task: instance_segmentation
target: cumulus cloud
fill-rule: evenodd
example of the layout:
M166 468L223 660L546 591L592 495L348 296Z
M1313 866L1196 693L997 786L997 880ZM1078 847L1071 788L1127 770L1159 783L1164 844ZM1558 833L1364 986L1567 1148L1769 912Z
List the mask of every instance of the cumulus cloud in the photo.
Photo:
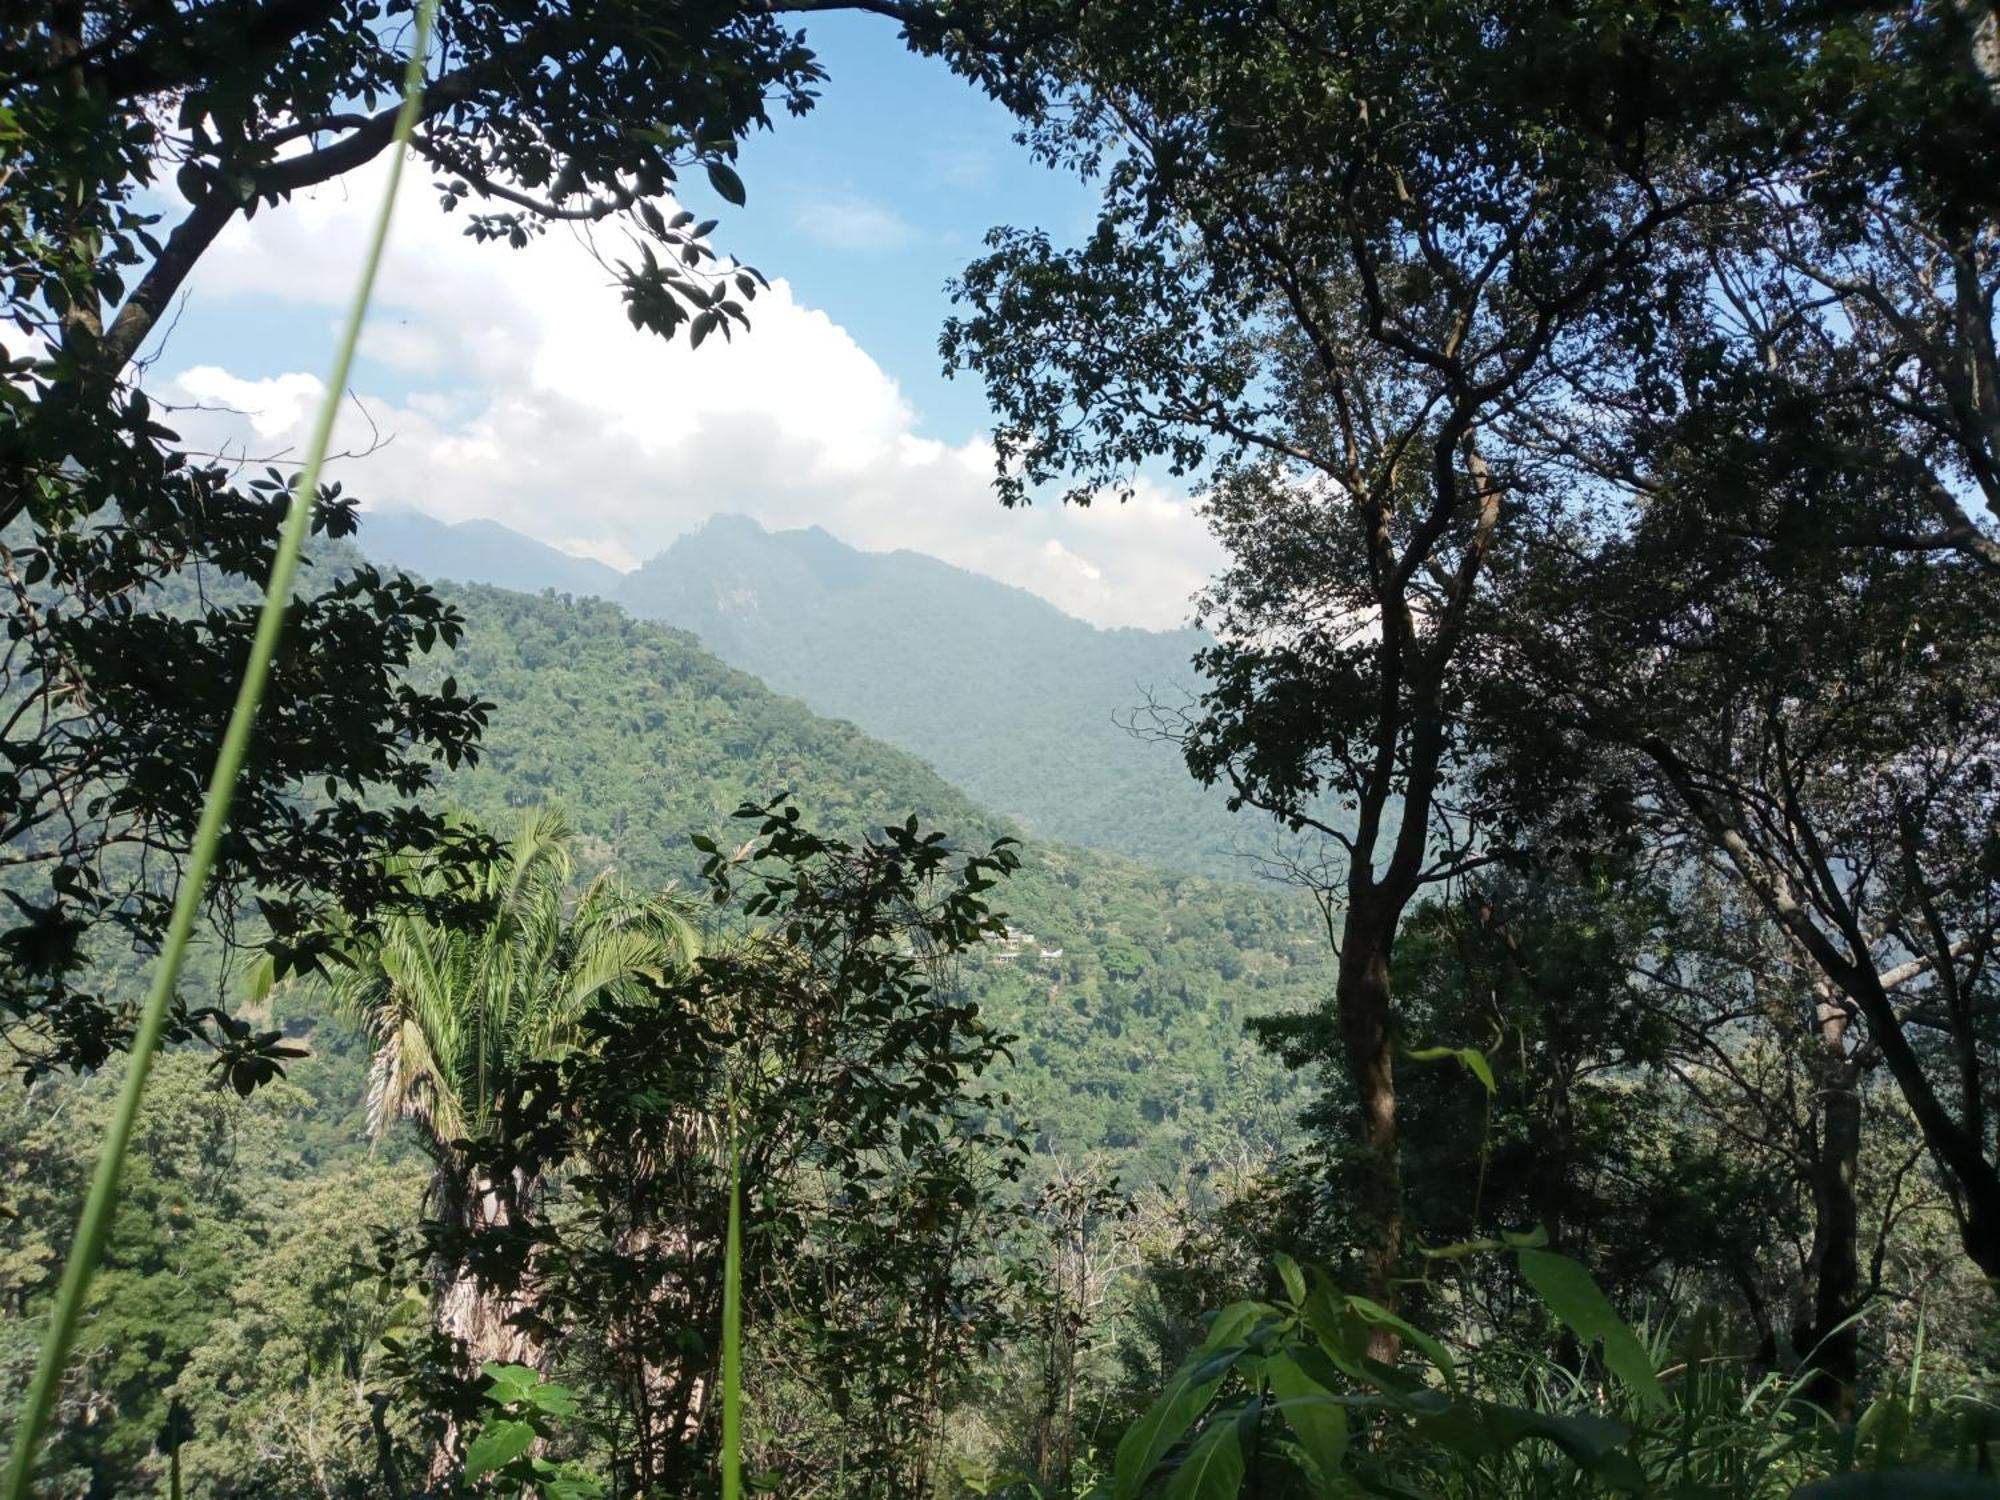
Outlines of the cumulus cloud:
M274 440L302 427L325 387L319 378L303 373L290 373L273 378L245 381L216 366L202 365L183 372L176 381L176 392L202 404L204 411L246 421L252 433L260 440Z
M519 251L471 244L417 183L402 203L366 346L377 389L362 375L334 446L358 454L336 466L337 476L368 503L412 506L449 521L486 517L568 550L628 568L716 513L744 513L773 528L816 524L866 550L910 548L1032 590L1069 612L1103 625L1173 626L1217 561L1216 548L1186 498L1146 484L1129 504L1005 511L991 495L992 452L985 442L946 443L925 435L899 384L826 313L800 304L782 280L751 304L752 330L694 351L632 330L609 274L577 237L556 232ZM338 184L227 231L200 269L187 315L252 339L278 326L302 362L331 346L333 326L359 256L371 183ZM303 371L250 381L216 366L176 367L170 344L152 377L156 395L187 406L175 423L194 446L256 458L298 449L320 380ZM610 240L597 247L614 258L624 247Z

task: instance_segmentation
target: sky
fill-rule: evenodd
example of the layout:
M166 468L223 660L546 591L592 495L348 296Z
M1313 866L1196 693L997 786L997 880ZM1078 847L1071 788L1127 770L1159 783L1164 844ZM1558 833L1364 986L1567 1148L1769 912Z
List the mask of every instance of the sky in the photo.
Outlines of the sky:
M747 142L740 164L750 202L734 210L689 187L685 206L720 219L716 247L760 269L773 284L750 305L752 329L695 350L632 330L607 274L571 230L557 229L522 250L472 243L437 205L429 172L411 163L330 472L361 499L368 506L414 508L448 521L487 517L570 552L631 568L714 514L744 513L773 528L818 525L864 550L910 548L1034 591L1066 611L1103 626L1176 626L1220 557L1187 494L1146 480L1130 503L1006 511L992 495L988 412L976 377L944 378L935 342L951 307L946 284L996 223L1046 227L1060 242L1077 239L1092 220L1091 191L1028 160L1005 113L938 64L907 55L885 20L817 17L807 31L830 75L814 111ZM147 351L149 392L178 409L174 425L194 449L282 465L301 450L385 168L382 163L229 228L200 265L168 330ZM623 239L615 229L597 244L615 259Z

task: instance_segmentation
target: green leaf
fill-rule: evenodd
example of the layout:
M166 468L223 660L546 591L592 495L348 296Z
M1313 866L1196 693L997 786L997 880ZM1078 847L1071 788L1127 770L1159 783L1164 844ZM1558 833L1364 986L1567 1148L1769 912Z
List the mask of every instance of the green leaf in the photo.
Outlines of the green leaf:
M1280 1251L1274 1258L1276 1268L1291 1302L1295 1307L1304 1303L1307 1294L1304 1274L1295 1259Z
M1197 1353L1204 1354L1241 1341L1244 1334L1258 1322L1279 1317L1278 1310L1265 1302L1245 1301L1229 1305L1215 1314L1203 1343Z
M559 1384L539 1384L528 1392L528 1400L535 1409L550 1416L565 1417L574 1415L578 1409L573 1391Z
M1268 1361L1265 1373L1277 1403L1312 1468L1313 1493L1332 1496L1338 1492L1339 1475L1348 1440L1346 1412L1321 1383L1309 1376L1289 1351Z
M1347 1306L1369 1324L1388 1328L1399 1334L1404 1340L1424 1353L1443 1375L1448 1385L1456 1388L1456 1367L1449 1353L1440 1342L1400 1317L1368 1299L1358 1296L1349 1296L1346 1300Z
M1217 1416L1174 1472L1164 1492L1165 1500L1228 1500L1238 1494L1244 1477L1245 1463L1236 1420Z
M1118 1445L1113 1468L1113 1500L1135 1500L1151 1472L1207 1407L1221 1381L1221 1374L1203 1380L1195 1378L1211 1351L1205 1348L1176 1372L1158 1399L1126 1432ZM1220 1324L1232 1309L1217 1317Z
M1454 1060L1474 1075L1490 1096L1497 1092L1497 1084L1489 1063L1483 1052L1478 1049L1469 1047L1455 1048L1437 1046L1428 1048L1409 1050L1406 1054L1410 1061L1423 1062Z
M526 1400L540 1379L538 1372L527 1366L489 1361L482 1364L482 1372L492 1384L486 1394L488 1399L497 1404L508 1404Z
M730 204L741 207L745 204L747 195L740 177L728 164L718 161L707 164L707 173L714 190Z
M1503 1447L1510 1447L1526 1438L1541 1438L1554 1444L1580 1468L1625 1491L1642 1492L1648 1488L1646 1476L1624 1445L1631 1439L1631 1429L1620 1423L1589 1413L1557 1415L1512 1406L1483 1405L1482 1418Z
M1668 1402L1645 1349L1580 1263L1552 1252L1524 1247L1516 1251L1522 1274L1549 1309L1581 1339L1602 1341L1606 1366L1649 1408L1662 1410Z
M535 1440L535 1430L528 1422L512 1419L505 1419L486 1425L468 1447L466 1459L466 1476L468 1480L476 1480L510 1463L528 1449Z

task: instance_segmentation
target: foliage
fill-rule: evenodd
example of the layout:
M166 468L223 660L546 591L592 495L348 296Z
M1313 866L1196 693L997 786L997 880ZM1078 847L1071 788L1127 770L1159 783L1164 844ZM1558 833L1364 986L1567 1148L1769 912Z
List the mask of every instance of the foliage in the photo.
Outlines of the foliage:
M1322 1275L1281 1256L1276 1265L1282 1300L1238 1302L1212 1315L1205 1340L1121 1440L1111 1493L1118 1500L1150 1495L1225 1497L1243 1493L1312 1496L1356 1493L1464 1495L1713 1494L1740 1497L1886 1492L1992 1493L1991 1452L2000 1411L1974 1398L1925 1396L1914 1376L1909 1390L1886 1393L1856 1424L1835 1430L1797 1400L1800 1387L1772 1377L1747 1382L1731 1362L1698 1347L1666 1376L1655 1372L1659 1353L1622 1321L1579 1263L1535 1246L1530 1235L1491 1248L1514 1259L1545 1307L1588 1350L1598 1344L1603 1372L1489 1344L1456 1359L1443 1344L1363 1298L1341 1297ZM1420 1359L1388 1364L1369 1357L1370 1326L1389 1318Z
M1110 1168L1132 1183L1176 1178L1188 1162L1270 1151L1289 1137L1294 1083L1242 1033L1247 1017L1303 1007L1323 982L1327 963L1306 903L1286 891L1161 873L1091 851L1030 842L1005 904L1021 940L989 942L965 959L966 982L992 1024L1022 1038L1000 1079L1045 1146L1071 1155L1106 1149ZM719 827L742 802L764 803L782 790L813 811L827 834L852 839L910 813L979 841L1015 831L914 760L844 724L821 719L699 650L687 636L636 620L607 604L457 587L448 594L466 613L469 630L446 670L497 706L481 761L452 778L450 797L493 827L510 822L528 805L560 804L576 822L578 861L586 868L610 864L641 888L697 879L701 861L688 830Z
M132 379L193 271L227 226L387 156L399 167L407 143L474 239L520 246L552 225L619 226L631 244L614 273L633 327L694 342L744 326L762 277L714 254L707 222L669 197L689 174L735 206L746 196L733 164L743 137L770 124L773 105L805 113L824 75L810 49L770 6L708 0L678 8L671 25L632 7L460 2L439 7L437 48L418 62L421 100L400 120L415 0L328 0L260 6L248 0L185 0L163 5L48 0L10 8L0 27L1 313L12 332L0 351L0 572L9 626L0 686L8 765L0 780L0 834L22 854L7 888L15 922L0 935L0 1001L25 1067L95 1066L128 1043L133 1018L82 966L157 941L255 619L241 592L269 574L288 479L273 472L241 482L228 466L184 453L175 432ZM361 567L299 598L212 905L225 922L255 897L280 960L308 960L293 941L320 926L330 897L358 912L373 904L370 850L419 847L438 838L435 813L418 804L434 761L457 765L473 751L485 708L446 681L416 693L399 674L459 624L429 591ZM354 502L314 480L313 528L331 538L352 533ZM934 39L941 19L873 0Z
M139 205L168 144L159 138L157 97L180 92L193 145L218 120L242 119L230 82L205 92L193 75L209 62L263 60L258 46L215 46L230 6L119 17L83 7L39 6L9 13L0 46L10 96L0 123L0 171L9 185L0 227L0 298L17 343L0 349L0 577L7 595L7 645L0 671L7 771L0 779L0 831L9 846L12 925L0 934L0 1002L19 1064L31 1073L68 1065L97 1066L132 1039L134 1009L82 971L160 941L260 617L253 593L278 566L290 482L272 470L243 484L222 465L193 461L125 372L173 289L240 200L219 189L220 220L182 227L162 246ZM439 824L418 802L437 766L471 756L486 708L447 682L417 693L401 677L410 662L458 633L460 619L428 590L364 567L345 571L293 599L288 564L279 596L292 607L291 650L271 675L268 711L237 795L232 836L221 844L213 910L224 923L254 897L282 962L310 961L296 940L329 902L365 912L378 897L358 849L435 843ZM355 506L336 486L319 489L316 466L303 482L298 526L332 538L352 532ZM377 53L378 85L400 99L405 56L400 30ZM125 296L127 271L150 261L157 273ZM206 1018L178 1012L172 1033L190 1035ZM386 145L396 121L391 107L376 128Z
M607 994L582 1017L578 1046L517 1074L492 1142L472 1148L478 1172L508 1200L506 1213L469 1227L459 1252L484 1286L513 1305L512 1324L592 1393L612 1471L642 1488L687 1486L713 1463L732 1161L744 1191L741 1281L745 1322L837 1419L844 1438L836 1474L813 1480L871 1494L922 1494L943 1399L996 1329L1000 1311L978 1253L998 1215L1000 1190L1020 1172L1021 1144L992 1121L999 1101L979 1082L1005 1047L952 982L951 964L999 925L983 895L1019 862L1006 841L967 856L911 819L857 845L807 831L795 806L744 807L756 833L735 855L699 838L715 904L741 914L743 929L714 939L692 967L660 974L640 995ZM773 1466L801 1485L820 1455L774 1453ZM506 1184L554 1182L547 1203Z
M535 1086L536 1068L580 1042L592 1011L645 993L691 962L699 942L687 903L632 892L605 873L574 894L568 827L559 814L531 810L500 856L472 872L419 859L397 859L398 880L429 895L444 883L483 915L477 928L404 916L336 939L331 997L336 1010L366 1030L375 1047L368 1102L370 1134L378 1138L399 1122L410 1121L434 1166L430 1192L435 1320L440 1334L464 1344L475 1362L531 1357L535 1348L509 1320L522 1309L513 1301L496 1301L463 1260L465 1239L487 1229L515 1240L545 1187L540 1169L511 1162L509 1176L488 1175L480 1151L503 1129L509 1103Z
M1038 61L1025 135L1040 157L1090 178L1101 191L1097 223L1082 244L1059 247L1045 232L999 228L956 287L965 309L942 339L947 362L978 372L996 409L996 488L1013 505L1049 488L1074 504L1126 493L1146 465L1199 478L1230 563L1202 597L1199 618L1218 638L1199 663L1211 684L1178 730L1193 775L1311 839L1292 869L1323 901L1341 960L1333 1000L1354 1095L1355 1171L1364 1173L1369 1286L1387 1299L1404 1251L1390 964L1400 919L1421 892L1484 859L1489 820L1463 779L1490 730L1480 690L1493 562L1541 527L1536 433L1558 416L1570 385L1621 359L1617 331L1652 298L1651 250L1700 207L1707 189L1648 168L1698 139L1759 37L1699 8L1656 18L1619 5L1240 7L1190 1L1091 13Z
M0 580L10 588L8 898L0 991L22 1067L0 1372L20 1383L41 1325L52 1353L12 1449L24 1483L44 1391L59 1420L41 1487L90 1498L186 1477L216 1494L692 1491L737 1491L739 1374L758 1480L831 1495L1109 1491L1109 1495L1991 1492L1990 1286L2000 1255L1994 660L2000 20L1976 5L1056 5L863 1L1018 110L1029 149L1095 183L1103 211L1081 245L1003 229L965 275L943 352L993 396L1002 498L1092 500L1161 470L1200 482L1230 562L1204 598L1206 691L1172 733L1196 778L1301 837L1279 863L1319 908L1056 847L1028 856L937 776L606 606L469 589L448 599L352 561L350 503L302 480L254 648L245 580L272 559L280 488L190 463L127 375L168 301L223 226L383 151L404 3L210 4L31 7L0 24L0 256L17 347L0 355ZM618 273L635 326L727 336L759 282L654 202L688 169L740 204L733 155L773 102L806 108L820 70L775 7L696 3L671 16L454 2L415 147L475 237L520 243L550 222L629 222L639 246ZM279 971L329 962L376 1055L375 1132L399 1118L436 1168L354 1162L359 1056L295 1018L191 1010L171 992L205 861L221 848L220 936L250 914ZM228 842L211 799L125 1095L36 1075L111 1056L127 1028L121 950L157 938L229 676L249 661L252 702L306 524L317 518L321 566ZM425 800L440 786L478 815L569 802L581 893L545 819L506 851ZM1125 847L1186 852L1200 837L1080 818L1074 789L1028 765L993 780ZM813 569L753 548L733 578L786 596L817 648L840 651ZM923 621L927 648L974 640L915 571L884 566L879 614ZM1275 1165L1296 1085L1237 1035L1253 1011L1282 1062L1325 1075L1302 1152ZM167 1057L176 1092L140 1121L138 1096L168 999L177 1041L210 1031L218 1058ZM61 1296L47 1283L98 1126L108 1141ZM844 687L917 733L868 646ZM740 850L682 833L739 805L759 830ZM713 896L699 956L671 880L697 875ZM925 742L989 771L973 713ZM1103 1471L1106 1415L1164 1377ZM784 638L759 644L774 668L834 676ZM163 243L151 234L169 163L183 211ZM1639 1333L1614 1306L1694 1306ZM1159 1186L1238 1166L1231 1192ZM919 831L942 816L985 854ZM983 899L1007 875L1015 926ZM103 1224L111 1260L83 1303Z
M328 1473L349 1461L372 1471L342 1433L357 1414L351 1393L393 1308L374 1308L350 1287L352 1260L366 1247L371 1224L416 1209L416 1178L405 1168L368 1165L350 1148L345 1162L304 1160L294 1140L319 1112L308 1094L282 1082L244 1100L208 1085L200 1057L184 1054L161 1060L152 1104L142 1116L102 1271L93 1286L86 1324L67 1368L39 1493L80 1496L131 1493L162 1471L152 1445L172 1397L185 1401L196 1431L183 1456L196 1493L229 1493L274 1452L291 1461L317 1447ZM77 1083L47 1081L12 1098L6 1128L5 1287L12 1321L3 1410L12 1422L47 1311L75 1210L115 1098L114 1078ZM234 1451L251 1462L246 1470L225 1456Z

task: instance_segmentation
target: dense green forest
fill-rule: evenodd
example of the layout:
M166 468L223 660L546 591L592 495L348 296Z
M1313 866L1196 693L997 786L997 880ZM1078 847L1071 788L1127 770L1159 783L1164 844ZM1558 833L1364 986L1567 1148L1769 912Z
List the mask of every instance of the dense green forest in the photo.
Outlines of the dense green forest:
M2000 1496L2000 11L1989 4L1045 4L1038 0L699 0L641 8L461 0L81 0L0 16L0 830L0 1500L128 1496L1226 1500ZM325 478L405 164L484 255L574 234L632 330L700 357L755 335L774 283L728 253L761 131L783 134L836 88L813 38L842 9L1004 115L1022 162L1058 175L1089 210L992 230L955 269L937 355L984 403L997 504L1112 505L1141 483L1182 486L1222 557L1178 633L1101 632L970 573L721 517L627 579L502 530L366 518L367 443ZM152 369L204 265L307 194L358 189L382 199L306 448L259 465L181 434ZM1197 690L1135 739L1102 711L1183 679ZM578 451L547 504L574 506L599 471Z
M1249 879L1272 843L1264 820L1229 815L1224 794L1191 781L1169 733L1203 686L1193 658L1206 642L1198 631L1103 630L1071 618L1034 596L914 553L873 554L857 551L818 529L770 534L745 517L718 516L630 574L563 554L488 522L446 526L408 511L371 519L361 542L372 558L429 577L594 595L696 635L708 650L826 715L848 720L923 759L981 803L1016 818L1030 836L1109 850L1151 864L1224 878Z
M1324 988L1329 959L1311 903L1283 886L1226 884L1152 870L1113 856L1030 841L1000 904L1021 936L967 958L962 981L996 1025L1018 1036L1018 1068L1001 1073L1043 1144L1077 1158L1096 1153L1134 1185L1244 1154L1261 1159L1288 1139L1299 1086L1246 1035L1248 1019L1303 1010ZM479 763L445 782L451 802L503 828L525 807L546 803L567 809L580 834L580 855L642 885L690 884L700 867L690 834L727 835L734 808L787 794L825 830L849 837L911 813L969 845L1021 831L986 812L915 759L810 711L710 657L687 636L632 619L611 605L469 588L446 591L466 613L466 638L432 669L497 705Z

